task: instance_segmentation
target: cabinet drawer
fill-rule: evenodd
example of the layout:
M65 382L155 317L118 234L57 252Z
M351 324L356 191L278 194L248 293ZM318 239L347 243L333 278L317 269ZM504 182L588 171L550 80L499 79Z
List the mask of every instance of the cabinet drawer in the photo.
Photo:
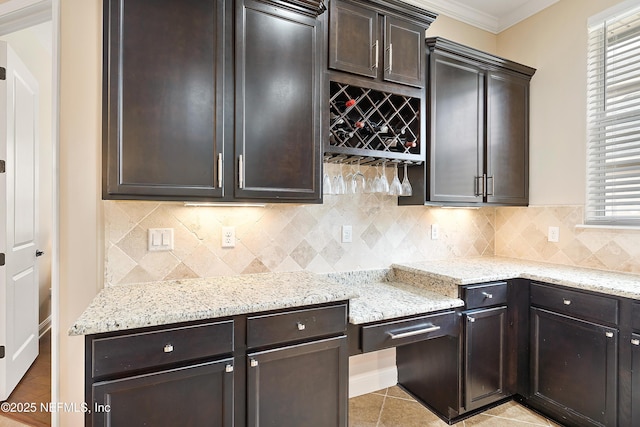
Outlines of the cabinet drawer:
M208 358L212 356L231 353L234 347L233 336L233 320L220 322L168 329L157 331L94 339L92 343L92 374L94 378L117 373L123 373L192 360Z
M273 314L247 317L247 348L252 348L269 345L303 340L315 337L325 336L343 333L346 331L347 315L347 304L336 306L311 309L305 309Z
M362 327L362 348L363 352L368 352L402 345L433 338L449 335L458 335L457 322L458 317L453 310L445 313L423 316L407 319L388 322Z
M531 290L531 305L550 309L568 315L575 316L586 320L590 320L614 324L618 324L618 300L604 296L595 295L553 287L537 283L532 283Z
M463 290L463 298L466 304L466 309L482 308L497 305L503 305L507 303L507 282L498 282L494 283L489 283L467 286Z

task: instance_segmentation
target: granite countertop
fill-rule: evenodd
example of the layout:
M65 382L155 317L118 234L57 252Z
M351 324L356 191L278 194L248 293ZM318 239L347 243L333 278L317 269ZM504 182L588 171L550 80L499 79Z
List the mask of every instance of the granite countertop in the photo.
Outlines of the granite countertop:
M424 286L418 286L400 281L395 274L394 270L388 269L379 270L357 271L345 273L330 273L326 275L329 280L351 286L359 296L350 300L349 315L349 323L354 324L361 324L438 311L464 306L464 301L456 297L449 297L433 291Z
M457 286L462 285L520 278L528 279L580 289L595 291L617 296L635 299L640 299L640 275L607 271L498 257L457 259L393 265L397 275L404 281L411 282L411 277L424 276L424 281L432 284L431 289L446 295L458 295ZM409 277L405 278L406 273Z
M220 317L346 300L357 297L356 289L350 286L326 280L322 276L306 272L293 272L291 273L269 273L198 279L177 280L114 286L103 289L69 330L69 335L84 335Z

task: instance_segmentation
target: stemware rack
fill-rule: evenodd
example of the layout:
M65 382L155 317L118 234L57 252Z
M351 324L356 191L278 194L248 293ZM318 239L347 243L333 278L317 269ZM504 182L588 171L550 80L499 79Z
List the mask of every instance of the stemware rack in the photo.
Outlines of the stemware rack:
M331 81L330 85L329 112L329 135L328 142L325 146L325 161L350 163L361 159L361 164L374 164L383 161L393 161L414 164L420 164L424 159L421 131L420 98L387 92Z

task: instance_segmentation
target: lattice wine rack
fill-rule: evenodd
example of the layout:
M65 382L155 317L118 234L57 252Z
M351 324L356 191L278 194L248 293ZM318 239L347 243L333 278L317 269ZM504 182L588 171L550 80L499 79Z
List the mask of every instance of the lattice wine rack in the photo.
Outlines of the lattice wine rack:
M412 97L373 90L336 82L330 82L330 101L329 144L326 150L328 154L360 156L418 162L424 159L422 155L422 141L420 141L420 99Z

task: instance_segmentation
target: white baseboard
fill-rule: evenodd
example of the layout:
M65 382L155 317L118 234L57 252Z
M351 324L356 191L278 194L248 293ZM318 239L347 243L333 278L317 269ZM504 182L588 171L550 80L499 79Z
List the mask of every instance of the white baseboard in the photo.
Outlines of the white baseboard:
M395 349L388 349L380 351L349 357L349 397L354 397L380 390L396 385L398 377L395 359Z
M391 387L397 384L398 376L396 366L356 375L349 377L349 398L358 396Z
M52 318L50 314L44 321L39 324L39 338L40 338L50 330L52 325Z

